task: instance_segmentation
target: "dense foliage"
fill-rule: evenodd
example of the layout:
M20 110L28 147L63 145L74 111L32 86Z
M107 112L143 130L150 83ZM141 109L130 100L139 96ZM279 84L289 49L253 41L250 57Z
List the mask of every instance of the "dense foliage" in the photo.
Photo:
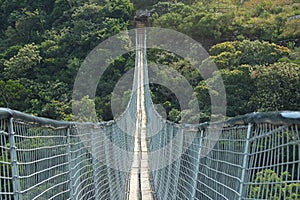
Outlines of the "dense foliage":
M117 33L134 27L133 19L135 14L135 10L142 9L152 10L151 17L151 25L174 29L190 36L202 44L210 53L212 58L220 70L218 76L222 77L225 85L227 96L227 116L234 116L254 111L291 110L299 110L299 77L300 51L299 46L299 2L294 0L256 0L246 1L242 4L237 0L209 1L205 0L197 1L185 0L174 2L168 1L90 0L86 1L80 0L67 1L63 0L20 0L16 1L0 0L0 106L27 112L40 116L68 120L74 120L71 107L72 101L72 90L77 71L87 54L102 41ZM194 88L194 95L198 98L200 111L199 118L200 122L209 120L210 114L210 99L209 95L210 85L214 83L214 79L204 81L201 76L190 63L169 52L153 49L148 52L149 63L160 63L171 67L182 74ZM113 118L110 99L114 87L122 75L134 67L134 51L116 59L105 72L99 83L95 101L90 101L87 96L82 100L90 103L86 111L95 106L97 114L99 120L109 120ZM168 89L155 84L151 86L154 103L162 105L167 113L169 119L180 122L180 107L175 95ZM126 97L120 97L120 105L127 105L121 99L128 100L129 91L125 91ZM183 116L190 111L184 110Z
M73 1L57 0L26 0L14 1L0 0L0 6L1 19L0 28L0 75L1 79L0 86L0 106L7 107L31 113L36 115L58 119L72 120L71 100L72 89L77 72L82 62L88 53L97 45L102 41L119 32L130 28L133 15L133 4L128 0L116 0L112 1L94 0L87 1L77 0ZM118 62L107 75L106 85L111 85L106 92L99 92L103 100L99 114L99 118L110 119L111 117L104 107L108 100L107 96L114 83L121 75L124 70L124 64L126 60ZM113 73L115 78L111 77Z
M227 100L227 116L231 117L255 111L298 110L300 105L294 102L299 102L297 96L299 92L299 77L299 31L296 30L300 23L298 16L300 12L298 1L280 1L256 0L254 1L244 1L243 5L239 4L240 1L182 1L176 4L169 2L159 2L150 7L154 9L151 19L153 26L175 29L188 35L200 42L209 52L213 60L220 70L218 76L221 76L225 84ZM177 60L167 53L159 56L148 56L149 60L163 64L167 63L178 71L182 73L194 88L200 108L199 118L201 122L209 120L210 114L210 102L209 91L216 80L202 80L188 64L181 60ZM178 121L181 119L175 113L179 114L180 109L172 98L167 101L160 97L160 103L164 105L170 119ZM158 92L153 96L162 96ZM183 111L183 116L187 111Z

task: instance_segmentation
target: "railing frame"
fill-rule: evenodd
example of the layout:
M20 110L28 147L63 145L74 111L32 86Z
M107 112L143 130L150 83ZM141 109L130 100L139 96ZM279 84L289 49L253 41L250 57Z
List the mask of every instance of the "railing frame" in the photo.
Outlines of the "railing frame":
M69 182L70 198L73 199L74 197L74 184L72 172L73 171L72 167L73 168L71 152L71 140L70 131L70 127L67 127L67 150L68 162L68 166L69 178L70 178Z
M9 137L10 149L11 165L12 175L13 189L14 199L17 200L22 200L22 194L19 192L21 191L20 182L19 172L18 163L17 152L15 142L15 135L13 123L13 117L10 117L9 120Z
M246 142L244 150L244 155L243 162L242 171L240 179L239 199L240 200L244 197L244 184L246 180L245 177L248 164L248 158L250 151L250 145L251 133L253 125L254 124L250 123L248 125L247 131Z

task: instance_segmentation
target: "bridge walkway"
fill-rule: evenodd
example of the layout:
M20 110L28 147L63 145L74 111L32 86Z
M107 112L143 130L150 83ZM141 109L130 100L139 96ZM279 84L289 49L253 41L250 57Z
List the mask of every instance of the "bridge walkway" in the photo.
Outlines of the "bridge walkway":
M137 30L137 55L138 78L137 101L137 118L135 136L134 151L134 155L132 167L131 171L129 189L130 187L129 196L129 200L141 200L139 199L148 200L152 200L153 196L151 190L151 185L150 183L148 154L146 136L146 125L147 123L145 105L145 99L144 76L144 50L145 46L144 41L145 34L143 26Z

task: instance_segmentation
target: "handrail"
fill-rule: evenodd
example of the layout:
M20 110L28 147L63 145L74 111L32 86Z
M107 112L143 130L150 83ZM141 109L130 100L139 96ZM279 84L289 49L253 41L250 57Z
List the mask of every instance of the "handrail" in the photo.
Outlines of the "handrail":
M254 112L231 118L225 121L216 122L212 123L206 122L198 124L200 125L186 124L181 125L170 121L167 122L174 124L176 126L193 127L198 126L199 129L202 129L214 124L218 124L222 123L224 127L239 125L246 125L250 123L268 123L277 125L282 124L300 124L300 111L279 111L275 112ZM81 122L69 121L57 120L41 117L34 116L29 114L7 108L0 108L0 119L10 118L12 117L16 119L21 119L30 122L37 123L41 125L44 125L56 127L66 127L72 125L95 125L95 123L89 122ZM113 120L108 121L96 123L98 125L109 125L115 121Z
M39 117L29 114L15 110L14 110L7 108L0 108L0 119L11 118L23 120L29 122L36 123L42 126L51 126L55 128L61 127L60 128L64 127L68 127L74 125L92 125L90 126L99 125L103 125L105 126L114 123L114 120L107 121L103 122L96 123L88 122L78 122L72 121L56 120L43 117Z

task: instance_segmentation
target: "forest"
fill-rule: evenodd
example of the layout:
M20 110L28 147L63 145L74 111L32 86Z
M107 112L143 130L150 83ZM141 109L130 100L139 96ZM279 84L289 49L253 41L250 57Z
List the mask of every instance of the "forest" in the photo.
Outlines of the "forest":
M99 81L96 97L92 100L88 95L76 102L72 97L74 82L78 71L88 54L100 43L121 32L135 28L134 18L138 10L151 10L150 26L171 29L187 35L202 44L219 70L215 77L204 80L192 64L171 52L151 48L147 52L148 63L167 65L184 76L192 88L201 112L190 121L209 122L211 115L211 100L209 94L220 76L225 84L227 104L227 118L233 117L253 112L263 112L289 110L300 111L300 0L167 0L163 1L153 0L0 0L0 106L39 116L58 120L75 121L90 121L73 115L72 106L84 101L87 106L85 112L89 112L95 108L98 121L108 121L114 118L111 106L112 93L115 86L123 75L134 68L135 52L130 52L119 57L110 64ZM271 155L275 160L255 163L255 184L250 187L249 195L252 199L260 196L264 199L299 199L299 183L291 181L298 180L296 169L300 167L297 159L299 152L298 139L293 135L299 131L295 126L277 135L264 135L265 139L258 138L258 143L250 143L250 147L257 158L263 160L262 155ZM153 103L162 105L169 120L176 122L189 121L183 117L190 116L191 110L181 110L178 100L173 92L165 87L155 84L150 84ZM26 138L22 136L17 145L20 150L29 146L30 151L24 151L27 156L32 149L44 146L56 146L55 140L48 137L30 137ZM34 155L38 161L45 155L65 154L60 145L59 150L46 148ZM9 151L9 141L5 135L7 143L0 156L2 170L10 162ZM234 149L242 148L240 134L236 141L228 136L225 143L220 142L221 150L227 144ZM117 101L122 107L126 106L132 90L127 90ZM30 131L37 136L42 136L58 130L44 131L40 128L30 127ZM46 188L36 186L31 195L40 194ZM51 176L61 172L53 170ZM272 196L281 193L285 196ZM59 138L59 144L65 142ZM0 187L5 188L2 181ZM230 157L224 154L224 158Z
M134 16L138 10L151 10L151 26L171 29L184 33L203 45L219 69L219 75L223 79L226 91L227 105L227 116L232 117L257 111L299 110L300 94L300 0L220 0L216 1L208 0L147 1L129 0L0 0L0 107L6 107L39 116L60 120L80 120L72 115L72 93L74 81L78 70L87 54L100 43L110 37L120 32L134 28ZM209 88L215 83L215 79L203 80L200 74L188 62L169 52L158 52L154 49L147 52L148 63L166 63L184 76L194 88L194 94L197 98L200 110L199 117L199 122L204 122L210 120L210 107ZM111 93L115 85L122 75L134 67L134 51L116 59L105 72L98 85L95 99L83 98L95 107L99 121L109 120L113 118L111 107ZM169 119L178 123L181 119L181 110L173 93L165 88L155 85L150 85L154 103L163 105ZM186 109L183 113L189 113ZM131 93L126 91L127 96Z

